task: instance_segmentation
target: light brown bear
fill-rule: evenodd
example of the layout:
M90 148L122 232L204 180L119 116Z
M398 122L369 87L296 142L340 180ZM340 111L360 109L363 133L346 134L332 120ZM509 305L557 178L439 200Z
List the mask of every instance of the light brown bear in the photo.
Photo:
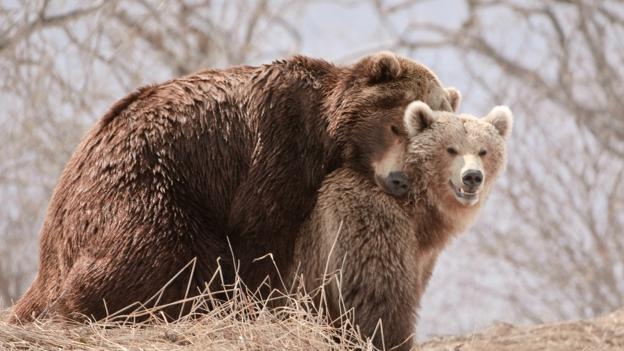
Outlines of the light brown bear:
M326 281L326 298L329 315L335 319L347 310L353 309L354 320L364 335L372 338L375 346L405 350L412 346L418 306L438 256L451 237L466 229L484 203L494 183L506 164L506 142L512 127L512 114L507 107L497 106L486 117L479 119L466 115L458 116L449 112L434 112L425 103L418 101L407 106L404 118L408 139L405 168L410 180L410 190L402 200L389 196L370 181L347 167L340 168L327 177L320 191L319 199L296 244L296 257L300 258L300 276L307 289L314 289ZM341 272L330 279L327 274Z

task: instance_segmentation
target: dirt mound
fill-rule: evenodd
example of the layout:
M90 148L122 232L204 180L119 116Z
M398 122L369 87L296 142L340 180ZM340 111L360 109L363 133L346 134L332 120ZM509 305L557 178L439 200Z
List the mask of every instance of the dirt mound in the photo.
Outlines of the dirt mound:
M421 345L423 351L549 351L619 351L624 350L624 308L608 315L591 320L573 321L533 326L517 327L509 324L499 323L481 332L470 335L436 338Z

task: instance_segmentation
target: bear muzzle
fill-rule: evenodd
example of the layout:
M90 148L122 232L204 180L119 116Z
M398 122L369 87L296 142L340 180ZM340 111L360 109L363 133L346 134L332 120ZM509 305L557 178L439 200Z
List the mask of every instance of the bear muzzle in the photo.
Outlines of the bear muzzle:
M449 184L453 190L455 197L461 204L469 206L476 204L479 200L479 192L481 191L484 180L484 174L479 170L470 169L465 171L461 174L461 185L456 185L453 180L449 180Z
M395 197L402 197L408 192L409 188L409 181L408 177L406 173L401 171L393 171L384 179L378 179L378 183L382 184L382 189L387 193Z

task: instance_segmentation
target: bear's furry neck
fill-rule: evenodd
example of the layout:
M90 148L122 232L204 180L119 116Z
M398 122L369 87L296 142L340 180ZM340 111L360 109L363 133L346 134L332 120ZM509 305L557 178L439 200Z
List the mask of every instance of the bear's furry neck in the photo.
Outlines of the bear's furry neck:
M418 238L419 248L424 251L428 252L432 250L437 251L442 250L451 238L465 230L473 221L476 214L480 208L480 204L471 207L455 206L451 208L446 207L442 204L440 199L433 193L425 167L419 167L417 162L410 165L414 170L411 176L413 180L411 189L406 198L404 207L408 216L412 221L414 230Z

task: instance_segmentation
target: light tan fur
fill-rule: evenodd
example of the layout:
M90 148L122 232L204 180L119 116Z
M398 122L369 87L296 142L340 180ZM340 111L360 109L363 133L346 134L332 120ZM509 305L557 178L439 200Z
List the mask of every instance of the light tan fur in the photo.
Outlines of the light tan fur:
M506 163L506 139L510 132L512 120L510 110L496 107L487 117L479 119L465 115L458 116L449 112L433 112L425 103L413 102L405 111L405 127L409 135L405 170L411 178L411 190L403 200L391 197L370 181L348 168L341 168L329 175L324 182L317 203L296 244L295 257L299 259L302 281L308 291L325 283L329 314L336 319L345 309L353 309L355 321L365 336L372 337L375 346L404 350L411 349L420 299L431 276L437 257L450 238L462 231L471 223ZM479 190L477 203L467 204L458 199L450 183L459 166L465 167L465 159L479 165L487 175ZM450 155L447 150L451 146L457 149L457 155ZM328 281L326 274L339 273ZM378 327L380 322L383 327L383 340ZM487 155L478 155L485 148Z

